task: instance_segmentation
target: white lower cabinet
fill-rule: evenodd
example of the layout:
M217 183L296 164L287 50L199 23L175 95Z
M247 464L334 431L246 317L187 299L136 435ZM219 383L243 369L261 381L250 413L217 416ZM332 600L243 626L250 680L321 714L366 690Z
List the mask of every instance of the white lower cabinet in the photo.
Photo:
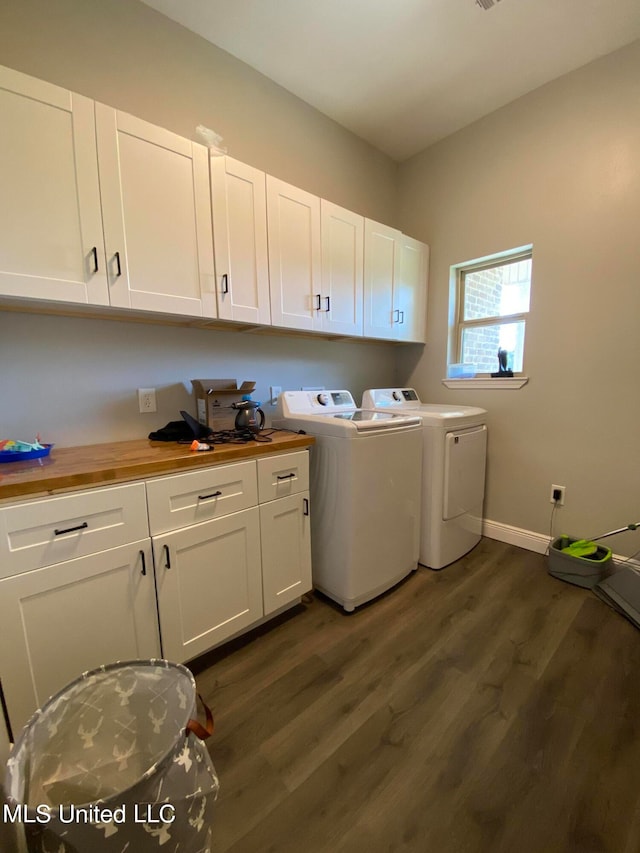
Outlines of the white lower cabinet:
M119 660L164 657L178 663L190 660L298 601L312 587L310 565L308 451L276 454L123 485L93 489L0 506L0 684L14 737L38 707L83 672Z
M183 662L199 655L257 621L262 615L260 536L258 509L254 507L218 519L186 527L154 538L153 543L157 582L158 606L162 640L163 656L173 661Z
M9 577L0 581L0 622L4 639L0 647L0 674L4 696L14 736L38 707L82 672L116 660L156 657L160 655L151 546L148 539Z
M159 619L163 656L177 662L187 661L257 624L273 613L293 604L312 588L308 480L308 451L275 455L157 479L147 484L147 489L156 574Z
M311 573L309 499L309 493L305 492L269 502L260 506L260 518L262 549L262 590L265 615L275 611L297 599L312 588Z

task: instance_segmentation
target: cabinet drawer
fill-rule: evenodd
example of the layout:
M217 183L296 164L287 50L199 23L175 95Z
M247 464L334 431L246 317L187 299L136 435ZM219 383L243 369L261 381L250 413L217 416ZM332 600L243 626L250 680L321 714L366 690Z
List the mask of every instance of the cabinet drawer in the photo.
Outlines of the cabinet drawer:
M257 488L255 464L254 460L245 462L209 468L195 472L164 477L146 482L151 535L155 535L223 516L257 505Z
M259 502L263 503L290 495L309 490L309 458L307 450L293 453L259 459L257 461Z
M134 483L128 485L84 491L58 497L37 500L0 509L0 577L6 577L91 554L143 539L149 537L144 483Z

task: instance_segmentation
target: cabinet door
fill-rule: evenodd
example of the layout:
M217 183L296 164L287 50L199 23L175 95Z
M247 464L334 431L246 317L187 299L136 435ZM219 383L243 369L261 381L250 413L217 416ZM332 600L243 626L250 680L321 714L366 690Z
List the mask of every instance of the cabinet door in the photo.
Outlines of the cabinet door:
M400 276L401 252L401 232L388 226L366 219L365 223L364 290L364 335L371 338L396 339L396 325L399 315L394 305L394 289Z
M429 246L412 238L402 235L401 275L394 292L394 317L398 317L395 326L397 339L402 341L425 342L426 332Z
M217 317L209 188L208 152L205 147L102 104L96 104L96 120L99 168L110 297L112 306L200 317Z
M51 696L84 671L119 660L157 657L160 653L150 539L22 574L0 581L0 619L4 639L0 647L0 676L14 735L25 724L29 716Z
M219 318L267 325L271 323L267 242L266 203L266 173L228 157L212 156L210 162L216 275Z
M0 293L10 296L81 303L108 304L108 296L97 167L93 101L37 79L0 67L0 114L2 118L0 137L0 239Z
M310 537L309 493L305 492L269 502L260 506L260 518L262 541L262 558L264 611L266 615L295 600L312 588Z
M320 198L268 175L267 180L267 210L271 315L273 325L296 329L315 330L320 328L321 288L320 209Z
M364 217L322 199L321 206L322 283L320 315L323 331L347 335L362 335L363 327L363 267Z
M161 634L164 657L179 662L190 660L250 625L262 616L260 537L258 508L254 507L231 515L178 530L153 539Z

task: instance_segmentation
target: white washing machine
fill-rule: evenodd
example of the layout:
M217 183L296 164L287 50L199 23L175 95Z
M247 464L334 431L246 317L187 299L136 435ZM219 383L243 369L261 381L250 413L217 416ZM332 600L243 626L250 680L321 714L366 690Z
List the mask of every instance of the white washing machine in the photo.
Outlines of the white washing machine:
M486 410L476 407L443 405L422 403L414 389L408 388L368 389L363 396L362 407L385 412L395 411L420 415L423 428L422 500L423 518L420 542L419 563L433 569L441 569L470 551L480 541L483 515L487 439Z
M310 456L312 570L314 586L349 611L383 593L417 568L421 514L421 477L422 439L421 420L415 414L367 411L358 408L349 390L321 392L287 391L279 395L273 426L307 433L316 437Z

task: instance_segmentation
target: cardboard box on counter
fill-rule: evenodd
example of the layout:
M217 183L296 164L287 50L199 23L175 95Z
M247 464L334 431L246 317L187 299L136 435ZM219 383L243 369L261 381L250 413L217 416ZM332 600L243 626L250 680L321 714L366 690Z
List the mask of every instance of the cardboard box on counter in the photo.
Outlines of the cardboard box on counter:
M233 429L237 412L231 408L232 403L239 402L245 395L249 395L254 391L256 383L252 381L244 381L241 386L237 386L237 380L229 379L216 379L212 380L198 379L191 379L196 399L197 418L200 423L214 430Z

